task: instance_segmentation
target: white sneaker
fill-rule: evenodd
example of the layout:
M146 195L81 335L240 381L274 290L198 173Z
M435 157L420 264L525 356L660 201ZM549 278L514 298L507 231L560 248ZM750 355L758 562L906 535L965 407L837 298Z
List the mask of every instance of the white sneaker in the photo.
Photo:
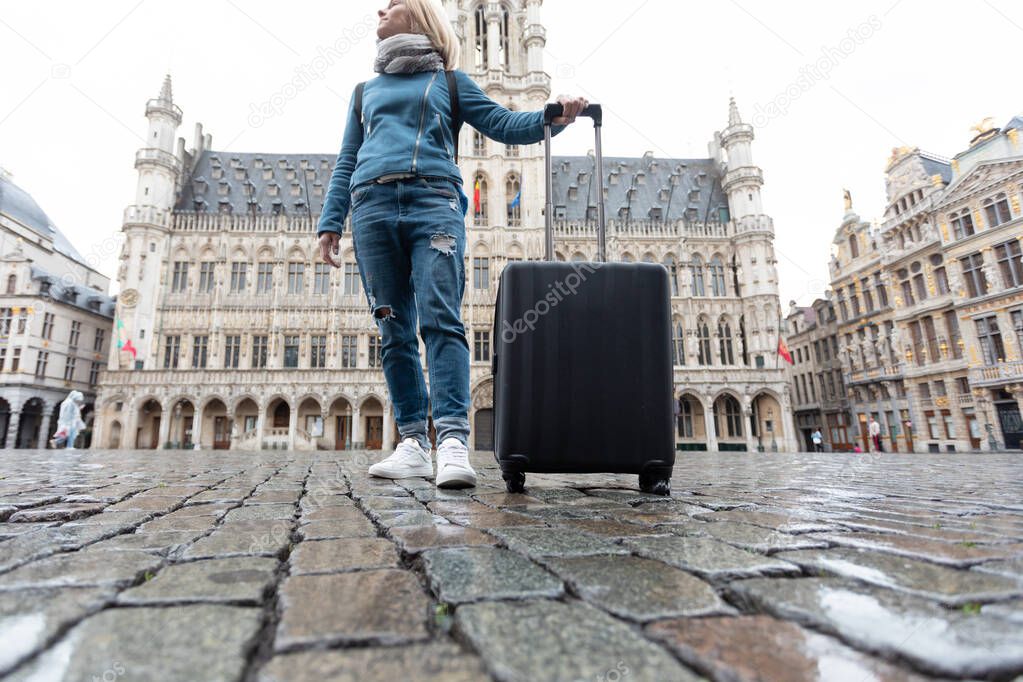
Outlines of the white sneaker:
M416 477L433 477L432 461L429 453L425 451L415 438L409 437L400 442L393 453L383 460L369 467L368 471L370 475L384 478L393 479Z
M471 487L476 485L476 473L469 463L467 446L455 437L448 437L439 446L437 452L437 470L436 483L438 487L453 488Z

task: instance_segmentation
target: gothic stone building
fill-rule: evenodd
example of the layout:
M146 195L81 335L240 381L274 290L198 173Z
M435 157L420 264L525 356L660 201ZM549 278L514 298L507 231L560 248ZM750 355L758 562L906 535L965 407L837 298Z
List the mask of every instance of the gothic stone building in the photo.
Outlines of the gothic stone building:
M398 435L380 363L380 343L359 278L348 225L341 241L342 268L336 272L319 260L315 228L336 155L217 151L198 123L191 148L176 134L182 118L167 76L159 96L146 104L150 144L137 152L138 183L135 203L125 210L117 314L134 352L111 348L109 371L103 373L97 447L297 448L302 449L390 448ZM781 320L772 222L761 206L762 173L752 159L753 130L731 102L725 129L714 133L707 158L605 157L605 178L595 178L593 156L555 157L555 243L558 259L595 260L597 202L602 195L608 211L608 258L663 262L672 277L679 448L716 450L791 449L795 444L784 368L778 367L776 349ZM471 443L480 450L492 448L491 338L498 276L507 261L543 258L543 145L508 146L486 139L467 125L462 131L460 163L468 194L478 181L482 201L467 215L466 289L462 311L472 352ZM463 44L462 68L494 99L512 110L538 110L550 99L550 78L543 70L544 31L539 14L541 0L478 3L444 2Z

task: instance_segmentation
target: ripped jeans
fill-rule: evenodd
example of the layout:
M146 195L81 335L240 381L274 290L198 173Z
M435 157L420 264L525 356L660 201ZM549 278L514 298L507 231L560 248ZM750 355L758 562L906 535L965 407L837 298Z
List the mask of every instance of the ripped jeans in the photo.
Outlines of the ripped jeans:
M465 214L468 204L460 186L450 179L417 177L381 183L365 182L351 189L351 218L355 256L371 312L380 332L383 370L394 407L396 423L401 439L414 436L429 453L427 408L431 408L438 446L446 437L456 437L468 446L470 354L460 310L465 282ZM416 329L417 320L425 346L431 392L428 396L421 363Z

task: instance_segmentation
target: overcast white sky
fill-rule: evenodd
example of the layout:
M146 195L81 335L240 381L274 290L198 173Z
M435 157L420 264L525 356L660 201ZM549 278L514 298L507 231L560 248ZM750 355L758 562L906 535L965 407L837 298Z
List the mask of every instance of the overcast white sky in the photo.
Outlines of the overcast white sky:
M1023 5L1009 0L865 0L854 3L767 0L586 2L582 0L546 0L541 11L548 35L544 69L553 77L553 93L580 94L605 105L604 154L705 157L707 140L727 123L727 98L733 94L746 121L756 124L754 161L765 170L764 204L775 223L783 309L792 298L806 305L825 290L831 238L843 215L842 188L851 189L856 210L867 220L880 216L884 207L883 171L892 147L905 144L950 157L967 146L971 126L989 115L1000 126L1023 109L1019 91L1019 47L1023 33ZM373 75L375 13L387 0L322 2L109 0L101 3L68 2L16 3L0 0L0 164L32 195L87 259L95 254L100 270L114 279L117 252L108 238L119 234L123 209L135 199L134 152L145 143L144 102L157 95L165 73L171 73L175 101L185 112L179 133L191 147L194 123L201 120L216 149L236 151L335 153L340 146L346 98L355 82ZM317 74L309 86L283 102L278 111L253 125L254 108L274 97L301 72ZM556 154L584 154L592 145L592 129L582 120L557 138ZM345 37L352 48L323 67L317 59Z

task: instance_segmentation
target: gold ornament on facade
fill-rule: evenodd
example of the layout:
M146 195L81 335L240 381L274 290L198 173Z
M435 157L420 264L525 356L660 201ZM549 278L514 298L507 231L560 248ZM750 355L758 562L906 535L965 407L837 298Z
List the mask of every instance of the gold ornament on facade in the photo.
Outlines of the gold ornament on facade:
M1018 148L1019 144L1019 131L1016 129L1011 129L1007 132L1007 136L1014 148Z

